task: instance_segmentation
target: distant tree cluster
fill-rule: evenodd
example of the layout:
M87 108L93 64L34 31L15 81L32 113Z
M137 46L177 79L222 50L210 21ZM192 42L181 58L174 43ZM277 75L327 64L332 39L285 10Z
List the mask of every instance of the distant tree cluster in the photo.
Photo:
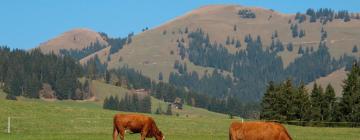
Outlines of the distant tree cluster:
M107 63L102 63L99 58L98 55L95 55L95 56L89 59L83 66L83 70L86 77L90 79L97 79L101 77L105 77L106 73L108 72L107 69Z
M117 69L113 69L109 71L110 75L113 75L114 78L116 78L118 83L116 84L119 86L126 87L129 89L151 89L153 84L155 84L151 79L142 75L141 71L138 71L134 69L128 67L128 65L126 65L122 67Z
M132 42L132 37L134 34L135 33L130 33L127 37L123 38L115 38L107 37L109 36L105 33L100 33L100 34L104 40L108 42L108 43L111 47L110 50L110 54L113 54L117 52L121 49L122 49L124 45L129 44Z
M124 98L120 99L119 100L118 96L112 96L105 98L103 105L103 108L106 109L122 111L129 112L136 112L147 113L151 113L151 98L149 95L145 95L142 97L134 93L135 94L130 94L126 93Z
M302 13L297 12L295 16L295 20L297 20L299 24L300 24L306 21L306 15L304 14L300 14Z
M187 72L187 66L186 62L183 64L181 64L179 60L176 60L174 64L174 69L179 70L177 71L181 74L186 74Z
M16 49L11 51L10 48L4 47L0 47L0 86L7 94L8 99L14 99L18 96L22 96L30 98L40 98L39 91L43 88L43 84L51 85L51 90L54 90L54 96L58 99L77 99L82 96L82 90L85 89L81 87L84 86L76 79L84 74L83 73L80 64L73 59L67 56L61 57L57 56L54 54L43 54L39 49L35 49L28 52L23 50Z
M255 12L254 12L249 9L242 9L238 11L238 15L242 18L256 18L256 16Z
M76 49L72 49L68 50L66 49L62 49L59 51L61 55L66 55L71 57L75 59L75 60L79 60L86 57L87 56L94 53L95 52L96 52L106 47L106 46L99 43L99 41L94 42L96 43L91 43L90 46L87 47L80 50Z
M236 115L240 115L246 117L256 117L257 110L259 109L259 105L256 103L242 103L239 99L234 99L230 102L226 101L230 99L226 98L222 98L214 97L204 94L202 94L195 89L191 88L190 90L186 90L184 86L177 85L169 83L165 83L161 81L158 83L150 80L150 78L143 76L142 73L126 66L122 67L122 68L114 70L110 70L109 73L118 81L115 85L125 87L131 89L144 89L150 91L150 95L158 99L162 100L166 102L173 103L177 98L181 98L184 103L191 106L203 108L213 111L218 112ZM209 80L208 84L209 83L217 82L215 78L213 80ZM160 114L167 114L162 109ZM207 80L206 78L201 81L206 82ZM188 83L196 83L190 81ZM231 102L231 106L227 105ZM225 89L222 86L221 89ZM216 96L215 92L211 92L215 94ZM232 110L232 112L229 111Z
M328 36L327 31L326 32L322 26L320 33L321 35L321 41L324 41L327 37Z
M292 35L293 38L299 37L300 38L304 37L306 34L305 35L305 30L303 29L299 29L298 24L291 24L290 28Z
M360 74L360 66L355 62L347 78L344 82L343 91L343 96L337 99L335 96L335 92L332 86L328 85L325 90L320 86L315 83L310 94L307 91L304 84L302 82L299 87L293 86L292 80L288 80L278 85L274 84L274 82L269 82L261 104L261 119L271 120L290 121L298 120L307 122L311 121L322 122L320 121L333 122L360 122L360 113L357 111L360 106L360 94L359 89L354 87L360 86L359 82Z
M322 24L326 24L328 22L332 22L334 18L335 19L341 19L345 22L347 22L351 20L352 19L360 19L360 15L358 14L350 13L346 10L341 10L336 12L336 11L329 8L321 8L315 11L315 10L310 8L306 10L306 15L310 16L310 22L315 22L319 19Z

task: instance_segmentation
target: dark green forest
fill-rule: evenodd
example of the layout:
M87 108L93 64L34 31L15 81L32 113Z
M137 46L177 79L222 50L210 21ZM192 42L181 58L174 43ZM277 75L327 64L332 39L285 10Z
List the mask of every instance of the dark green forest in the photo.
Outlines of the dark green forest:
M328 85L325 89L315 83L310 93L305 88L305 86L302 82L299 86L295 86L291 80L289 79L279 84L275 84L272 80L268 85L261 103L261 113L260 118L266 120L289 121L296 121L302 125L319 125L318 122L326 122L322 125L332 126L339 125L339 124L328 123L329 122L351 122L348 124L340 124L344 126L356 126L360 125L360 112L359 114L360 100L359 88L360 68L357 62L355 63L352 68L347 78L344 82L342 97L336 97L335 92L332 86Z
M16 49L12 50L7 47L0 47L0 81L1 87L7 94L7 99L16 99L16 96L22 96L30 98L40 98L39 92L45 83L51 86L52 90L54 90L58 99L77 99L82 96L81 94L88 94L83 92L85 88L78 80L77 78L83 76L83 71L81 66L73 58L66 56L58 56L54 54L43 54L39 49L35 49L28 52L23 50ZM78 94L75 92L77 89L81 92Z

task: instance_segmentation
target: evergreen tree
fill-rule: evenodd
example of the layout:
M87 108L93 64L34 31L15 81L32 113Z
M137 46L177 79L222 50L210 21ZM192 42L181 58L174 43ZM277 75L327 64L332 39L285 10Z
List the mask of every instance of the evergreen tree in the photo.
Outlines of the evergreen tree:
M145 113L151 113L151 97L148 95L144 97L142 101L142 112Z
M305 30L301 29L299 34L299 38L301 38L305 36Z
M293 50L293 44L291 43L290 42L287 46L287 50L290 52L294 51Z
M261 106L261 110L260 117L261 119L265 119L269 120L276 119L273 117L277 114L276 109L274 103L276 103L277 98L276 97L276 88L273 81L270 81L267 88L265 93L262 99Z
M336 101L334 88L329 84L328 84L325 91L324 98L322 106L323 108L323 112L324 120L328 121L332 121L334 120L334 116L333 115L335 111L334 110L335 103Z
M304 83L302 81L300 85L301 86L299 86L295 96L295 101L294 105L297 106L296 113L296 118L297 118L301 121L306 121L310 119L310 115L309 117L310 111L310 102L309 95L307 91Z
M235 46L236 48L240 48L241 46L241 44L239 40L237 40Z
M293 25L293 23L290 28L291 29L292 37L294 38L298 37L299 33L298 32L298 25L297 24Z
M352 67L351 71L347 74L347 78L344 82L343 91L343 95L339 105L340 110L344 118L343 119L347 121L354 122L360 122L360 111L359 113L360 105L360 69L359 65L355 62Z
M172 108L170 103L167 108L166 115L172 115Z
M304 54L306 52L304 51L302 46L300 46L298 50L298 54Z
M225 44L228 45L230 45L231 41L230 43L230 38L231 37L227 36Z
M357 45L354 45L353 50L352 48L352 53L357 53L358 51Z
M159 72L158 80L161 81L163 80L163 76L162 72Z
M322 98L323 90L321 86L317 86L317 84L315 83L312 90L310 98L311 98L311 119L315 121L322 121L323 119L321 103L323 102L323 96Z

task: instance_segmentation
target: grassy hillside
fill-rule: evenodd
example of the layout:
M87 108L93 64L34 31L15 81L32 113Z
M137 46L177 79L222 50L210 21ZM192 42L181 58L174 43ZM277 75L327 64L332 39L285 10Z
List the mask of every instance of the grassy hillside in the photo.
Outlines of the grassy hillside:
M61 101L48 102L28 99L20 99L20 101L10 101L0 98L0 139L17 140L84 140L90 140L111 139L112 127L112 116L117 113L125 113L114 111L104 110L99 106L91 102ZM175 140L182 140L186 139L197 140L226 140L228 135L228 127L232 120L228 119L226 115L222 116L209 115L207 114L203 116L192 117L180 116L181 117L171 116L151 115L156 121L159 128L166 134L166 139ZM325 140L329 139L336 140L357 140L360 136L360 128L324 128L308 127L286 126L294 140ZM8 115L12 117L12 134L5 133ZM134 135L126 134L127 140L135 140L139 139L139 135ZM198 112L202 110L196 110Z
M52 52L57 53L62 49L71 50L69 49L80 50L87 47L92 43L98 42L99 44L107 46L108 44L100 35L100 34L96 32L89 29L79 28L81 29L75 29L64 33L55 38L43 43L39 45L39 48L44 52L48 53Z

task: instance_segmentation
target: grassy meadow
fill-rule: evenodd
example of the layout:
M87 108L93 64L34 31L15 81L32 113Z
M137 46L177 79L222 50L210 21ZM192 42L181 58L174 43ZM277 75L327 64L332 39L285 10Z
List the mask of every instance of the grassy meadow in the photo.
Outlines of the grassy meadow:
M0 93L0 140L83 140L96 140L111 139L112 127L112 116L117 113L126 113L117 111L103 110L99 104L92 102L68 101L54 101L50 102L33 99L27 99L21 98L17 101L9 101L4 99L4 93ZM226 140L228 136L228 126L232 121L225 115L209 112L205 110L190 107L186 106L182 112L179 112L180 116L170 116L149 114L155 119L158 126L166 135L166 139L171 140ZM296 140L359 140L360 136L360 128L322 128L310 127L286 126L292 137ZM8 116L12 117L11 135L6 133ZM139 139L139 134L126 134L126 140L135 140ZM191 114L186 118L187 114Z

